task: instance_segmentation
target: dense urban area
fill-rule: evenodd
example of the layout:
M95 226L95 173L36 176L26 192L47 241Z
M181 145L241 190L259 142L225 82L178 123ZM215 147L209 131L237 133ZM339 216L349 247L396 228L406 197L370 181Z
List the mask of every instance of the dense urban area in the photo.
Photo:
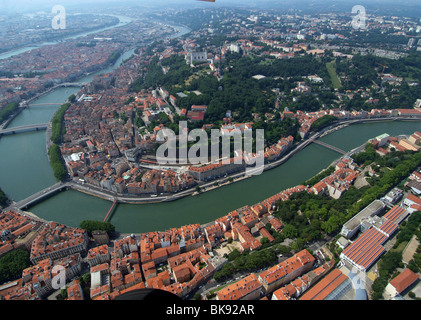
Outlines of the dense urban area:
M406 121L421 123L421 20L417 17L387 15L368 13L365 28L355 29L352 11L302 13L298 10L257 9L217 6L208 3L191 9L160 8L142 16L139 8L121 8L108 12L68 14L67 29L57 31L50 28L51 15L42 13L25 16L0 16L1 37L0 54L19 48L49 43L0 59L0 140L28 131L46 130L46 149L57 184L25 199L16 201L9 198L5 186L0 192L0 299L7 300L114 300L138 289L160 289L187 300L421 300L420 274L421 270L421 130L399 135L387 133L367 138L364 144L350 151L345 151L317 139L359 123ZM113 210L121 203L136 204L171 202L187 197L195 197L254 177L247 174L251 159L263 158L265 172L282 165L312 143L337 153L338 159L318 174L258 202L219 214L219 218L204 224L197 223L141 233L121 233L112 223ZM85 219L76 227L45 220L31 213L31 206L65 189L71 189L110 201L110 208L103 221ZM188 148L194 147L198 141L190 132L199 129L209 134L214 129L219 129L218 147L227 136L232 151L228 163L220 159L200 164L186 162L162 165L156 158L157 149L167 142L159 132L172 129L178 137L186 132ZM78 91L65 98L47 124L9 128L9 124L25 110L37 108L32 102L56 88L78 87ZM234 133L251 133L255 142L257 129L264 129L264 152L236 150ZM125 53L134 52L112 71L94 76L90 82L80 82L81 78L111 66ZM180 132L179 122L185 122L188 126ZM56 284L64 273L65 283ZM214 147L209 137L209 150Z

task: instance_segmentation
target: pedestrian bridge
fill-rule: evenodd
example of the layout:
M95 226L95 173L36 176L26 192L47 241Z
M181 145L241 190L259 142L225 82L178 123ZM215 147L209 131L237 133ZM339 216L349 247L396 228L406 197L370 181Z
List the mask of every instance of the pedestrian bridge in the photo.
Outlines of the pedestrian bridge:
M48 125L48 123L41 123L43 124L38 124L22 126L10 128L8 128L0 130L0 137L4 135L9 135L21 133L26 132L43 130L47 129Z
M334 151L342 154L345 155L347 154L347 152L341 149L326 143L319 140L313 140L313 142L317 144L332 150Z

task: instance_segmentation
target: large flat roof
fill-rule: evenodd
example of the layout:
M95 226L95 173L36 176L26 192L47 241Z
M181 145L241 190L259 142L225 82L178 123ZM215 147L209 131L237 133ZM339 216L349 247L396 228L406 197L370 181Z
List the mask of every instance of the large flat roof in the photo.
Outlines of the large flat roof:
M382 201L378 200L375 200L367 206L356 215L345 223L343 226L349 230L353 230L360 225L361 221L366 218L370 217L376 214L377 212L385 207L385 205Z

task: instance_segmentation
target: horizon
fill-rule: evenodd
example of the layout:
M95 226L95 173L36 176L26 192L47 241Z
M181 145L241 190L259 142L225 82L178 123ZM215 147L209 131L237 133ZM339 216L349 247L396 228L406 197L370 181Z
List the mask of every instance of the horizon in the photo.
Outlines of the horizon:
M80 13L80 10L89 10L96 6L101 6L101 9L107 9L107 7L142 7L152 9L162 8L164 6L170 8L174 8L178 7L182 9L197 8L232 7L242 7L266 9L295 10L302 12L322 12L345 11L352 8L355 5L362 5L374 13L383 14L387 12L392 15L396 13L396 15L421 16L421 6L419 2L415 0L406 0L399 3L392 0L362 0L358 1L344 0L324 0L320 1L310 0L263 0L259 1L253 0L215 0L215 2L211 2L196 0L157 0L152 3L144 0L125 0L121 1L111 0L89 0L85 1L81 0L63 0L59 1L55 0L33 0L29 4L27 0L18 0L11 2L7 2L3 0L0 3L0 15L21 14L39 12L50 12L50 8L55 5L63 5L69 13Z

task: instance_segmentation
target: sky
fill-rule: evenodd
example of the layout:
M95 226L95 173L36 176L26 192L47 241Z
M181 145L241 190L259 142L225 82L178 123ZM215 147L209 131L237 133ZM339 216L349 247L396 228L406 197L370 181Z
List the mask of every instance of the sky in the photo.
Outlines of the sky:
M311 9L328 11L335 10L345 11L350 10L355 5L362 5L372 12L381 13L380 11L389 8L389 12L398 14L401 12L412 13L415 15L419 14L421 10L421 0L320 0L218 0L214 3L194 0L93 0L0 0L0 14L7 14L17 12L26 12L49 11L55 5L63 5L69 12L74 10L79 12L83 12L83 8L90 6L109 6L117 4L121 6L130 6L134 5L151 7L179 6L185 8L198 6L202 8L220 6L248 6L256 8L261 8L266 7L271 8L288 9L290 8L307 11Z

